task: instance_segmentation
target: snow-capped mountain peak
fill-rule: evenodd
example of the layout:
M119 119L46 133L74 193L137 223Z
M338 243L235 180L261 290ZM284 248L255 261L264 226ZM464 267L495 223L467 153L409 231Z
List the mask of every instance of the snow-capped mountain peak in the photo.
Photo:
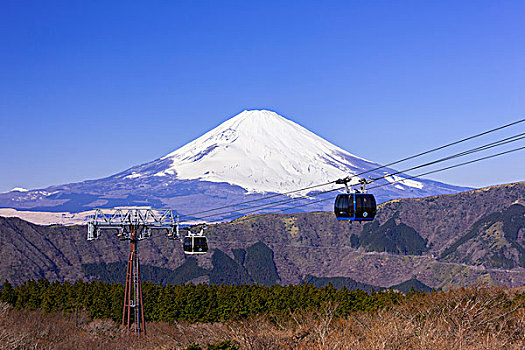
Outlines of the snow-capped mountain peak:
M265 199L263 193L283 193L326 183L354 174L366 173L366 177L380 178L397 171L387 168L377 169L379 165L354 155L330 143L294 122L287 119L274 112L265 110L247 110L226 121L197 139L162 157L147 163L141 164L105 178L26 191L18 189L0 195L0 207L16 209L15 215L26 217L25 211L46 213L53 212L48 222L70 222L68 213L83 213L94 208L112 208L124 206L148 206L156 208L174 208L181 214L196 213L254 199L263 201L258 203L271 203L271 198ZM406 175L398 173L378 181L380 188L371 189L378 203L395 198L419 197L431 195L457 192L466 189L429 180L417 179L408 179ZM327 201L310 203L309 199L300 199L302 204L309 203L305 210L330 210L332 203ZM219 220L222 216L199 218L206 221ZM322 191L334 188L330 185L317 188ZM304 195L306 192L294 192L292 196ZM325 199L332 199L329 194Z
M179 179L197 179L214 182L224 182L240 186L251 192L285 192L330 181L376 167L377 165L354 155L332 144L299 125L270 110L245 110L193 141L161 158L161 160L171 160L171 165L157 172L155 176L175 176ZM133 177L138 177L142 174L132 174Z

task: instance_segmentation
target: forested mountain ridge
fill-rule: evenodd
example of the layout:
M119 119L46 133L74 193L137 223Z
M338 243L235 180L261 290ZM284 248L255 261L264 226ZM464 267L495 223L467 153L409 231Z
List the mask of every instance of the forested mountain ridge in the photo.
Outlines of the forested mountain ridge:
M511 286L525 285L525 273L522 250L525 246L522 215L525 201L525 181L450 195L395 200L380 205L375 221L367 224L338 222L331 212L252 215L227 223L210 226L207 232L210 242L210 253L197 259L198 267L216 273L191 275L183 281L222 283L236 276L249 283L254 281L252 272L244 274L243 270L256 271L263 261L273 260L274 269L269 268L256 277L261 284L279 283L283 284L302 283L309 275L315 278L344 277L369 285L388 287L414 278L433 288L464 285L479 281L495 282ZM123 262L127 260L130 245L105 232L99 241L87 242L85 226L40 226L15 218L0 218L0 280L8 279L16 284L31 279L44 277L50 280L75 280L81 278L94 278L86 275L85 266L92 264ZM187 260L178 241L168 241L161 235L139 243L142 264L173 270L182 266ZM227 270L219 261L227 261L234 270ZM190 268L188 273L194 274L197 270ZM480 260L479 255L488 257Z

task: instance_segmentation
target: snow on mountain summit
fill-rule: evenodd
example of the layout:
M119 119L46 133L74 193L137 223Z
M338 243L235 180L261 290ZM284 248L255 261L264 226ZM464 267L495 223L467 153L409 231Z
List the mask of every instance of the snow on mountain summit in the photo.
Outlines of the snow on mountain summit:
M251 192L286 192L309 186L323 183L377 167L378 165L356 156L332 144L299 125L270 110L246 110L230 119L193 141L161 158L161 160L171 160L171 165L157 172L154 176L175 176L179 179L197 179L214 182L224 182L240 186ZM140 173L132 176L139 177Z
M35 211L43 214L47 223L68 222L73 217L66 213L85 213L95 208L108 209L133 206L174 209L181 213L196 213L219 207L225 208L233 204L250 200L261 200L261 204L271 203L271 197L266 199L260 194L269 193L283 193L330 182L354 174L367 173L361 176L380 178L386 175L396 173L378 181L376 186L369 187L379 203L396 198L410 198L458 192L467 189L426 179L408 179L408 175L398 173L395 169L381 168L377 164L356 156L332 144L297 124L273 112L265 110L248 110L236 115L200 137L163 157L130 168L108 177L26 191L20 188L0 195L0 208L10 208L9 215L28 217ZM319 202L308 199L298 199L300 205L307 205L306 210L331 210L332 202L325 201ZM208 221L219 220L229 214L219 215L196 219ZM326 191L340 186L332 184L317 188ZM290 195L294 196L305 195L306 190Z

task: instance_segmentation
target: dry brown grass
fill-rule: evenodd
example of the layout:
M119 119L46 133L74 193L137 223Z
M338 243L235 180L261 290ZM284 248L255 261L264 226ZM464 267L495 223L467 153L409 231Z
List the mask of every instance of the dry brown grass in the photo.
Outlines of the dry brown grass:
M229 339L234 341L243 349L493 349L525 349L525 309L518 303L510 303L515 295L502 289L477 287L414 297L403 303L374 313L360 312L345 318L336 318L335 313L337 305L329 304L314 312L302 312L293 314L291 318L279 319L263 316L243 320L214 324L162 323L148 324L148 336L139 340L128 337L126 332L109 320L90 321L82 314L75 327L74 315L66 317L58 314L46 315L38 311L15 310L5 304L0 304L0 349L122 349L126 348L147 349L183 349L192 343L207 344Z

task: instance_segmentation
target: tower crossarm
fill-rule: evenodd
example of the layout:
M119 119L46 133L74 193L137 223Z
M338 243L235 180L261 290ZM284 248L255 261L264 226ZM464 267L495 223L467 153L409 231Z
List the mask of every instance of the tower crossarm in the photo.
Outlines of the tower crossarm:
M125 209L119 208L109 212L105 212L100 209L96 209L93 215L88 222L88 234L87 239L90 240L98 239L102 230L117 230L118 236L122 239L134 239L141 240L150 237L153 231L165 231L168 238L178 238L178 219L173 213L172 209L161 210L133 208Z

